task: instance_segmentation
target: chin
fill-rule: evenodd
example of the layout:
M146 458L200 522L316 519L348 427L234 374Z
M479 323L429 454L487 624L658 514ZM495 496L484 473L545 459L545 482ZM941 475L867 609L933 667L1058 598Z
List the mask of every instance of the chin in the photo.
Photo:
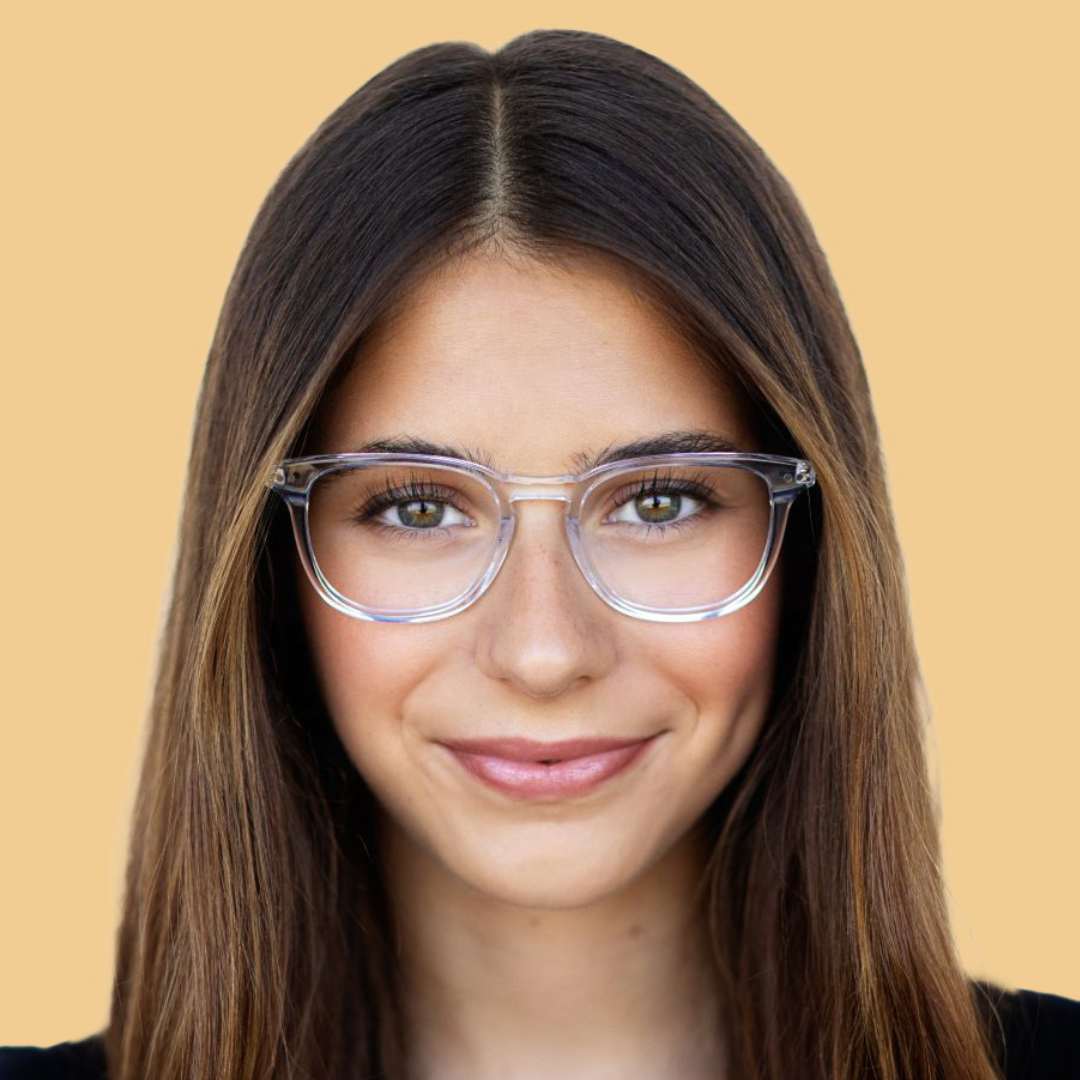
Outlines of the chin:
M637 877L643 867L580 865L570 865L567 860L554 857L515 867L465 865L453 871L472 888L494 901L519 907L555 910L568 910L590 906L622 891Z

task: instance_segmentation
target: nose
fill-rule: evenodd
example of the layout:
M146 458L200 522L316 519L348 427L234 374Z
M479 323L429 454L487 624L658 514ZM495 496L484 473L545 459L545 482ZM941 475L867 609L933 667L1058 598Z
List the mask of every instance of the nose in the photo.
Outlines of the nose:
M515 503L516 520L508 551L500 570L472 611L480 625L477 643L477 663L490 677L504 680L529 697L546 698L563 693L585 680L600 678L616 661L614 620L619 618L593 590L576 566L564 527L564 501L524 500Z

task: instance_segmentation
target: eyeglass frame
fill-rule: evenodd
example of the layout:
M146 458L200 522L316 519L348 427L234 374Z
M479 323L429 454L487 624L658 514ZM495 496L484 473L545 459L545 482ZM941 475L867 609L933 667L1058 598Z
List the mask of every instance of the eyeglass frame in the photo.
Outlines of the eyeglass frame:
M778 557L793 501L817 482L814 468L805 458L748 451L658 453L608 462L579 473L538 476L502 472L484 464L450 456L394 452L349 452L318 454L282 459L264 485L286 502L299 557L306 576L324 602L348 617L377 622L429 622L445 619L468 608L485 593L506 560L517 526L516 502L527 499L563 501L564 528L575 563L594 592L614 610L640 620L660 622L690 622L722 617L750 603L764 589ZM488 488L500 510L499 530L487 570L465 591L449 601L416 610L372 608L350 600L332 586L320 569L312 542L309 517L311 489L325 474L368 464L408 464L437 465L461 472ZM751 580L719 604L667 609L635 604L613 592L592 569L581 540L578 510L591 491L610 474L661 465L732 465L752 471L767 484L770 502L769 528L762 556ZM526 489L570 487L570 493Z

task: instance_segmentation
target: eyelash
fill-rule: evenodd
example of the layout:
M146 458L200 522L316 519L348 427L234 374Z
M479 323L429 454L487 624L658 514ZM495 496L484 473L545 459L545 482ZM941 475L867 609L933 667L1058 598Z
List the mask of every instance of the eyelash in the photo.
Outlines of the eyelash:
M392 535L397 539L410 540L445 535L449 530L444 527L416 529L390 525L374 520L382 511L392 506L413 501L445 502L463 514L467 513L452 498L453 490L411 481L407 484L389 488L372 496L356 513L355 520L360 524ZM662 533L669 533L698 523L703 517L723 508L713 496L712 490L703 482L692 477L678 480L665 479L655 476L648 480L626 485L610 498L614 508L620 508L628 499L656 495L689 495L702 503L702 509L687 517L666 524L644 523L633 527L645 529L648 536L654 529Z
M444 527L428 529L411 529L400 526L391 526L373 519L384 510L399 503L415 501L430 501L445 502L461 513L466 513L450 496L453 490L411 481L407 484L388 488L372 496L360 509L355 516L358 523L385 533L393 534L394 538L411 540L446 534L449 530Z
M646 523L634 524L634 528L645 529L647 537L655 530L661 533L670 533L699 523L707 516L721 509L721 504L714 498L712 490L703 481L688 477L681 479L663 479L655 474L650 480L624 486L611 497L613 508L619 508L631 498L635 499L655 495L688 495L702 503L701 509L687 517L665 524Z

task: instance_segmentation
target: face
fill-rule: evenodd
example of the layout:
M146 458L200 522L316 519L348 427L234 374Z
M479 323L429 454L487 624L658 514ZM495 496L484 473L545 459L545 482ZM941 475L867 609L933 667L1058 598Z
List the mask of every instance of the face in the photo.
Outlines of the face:
M561 501L521 501L510 554L486 592L466 611L431 623L379 623L350 618L322 602L306 578L299 581L302 614L324 699L341 740L381 807L386 835L418 873L453 876L490 897L531 906L570 907L611 895L685 849L702 814L748 756L762 725L772 685L779 614L780 563L753 602L723 617L692 624L635 620L608 607L579 573L563 532ZM393 323L366 341L359 362L321 408L314 452L346 451L378 438L410 434L443 444L482 449L502 471L538 475L571 473L574 456L670 430L711 431L750 451L758 448L739 402L632 288L623 271L604 260L581 260L571 271L475 255L422 281ZM584 736L636 738L655 734L638 760L586 794L538 801L508 796L478 779L441 743L446 740L517 735L542 741Z

